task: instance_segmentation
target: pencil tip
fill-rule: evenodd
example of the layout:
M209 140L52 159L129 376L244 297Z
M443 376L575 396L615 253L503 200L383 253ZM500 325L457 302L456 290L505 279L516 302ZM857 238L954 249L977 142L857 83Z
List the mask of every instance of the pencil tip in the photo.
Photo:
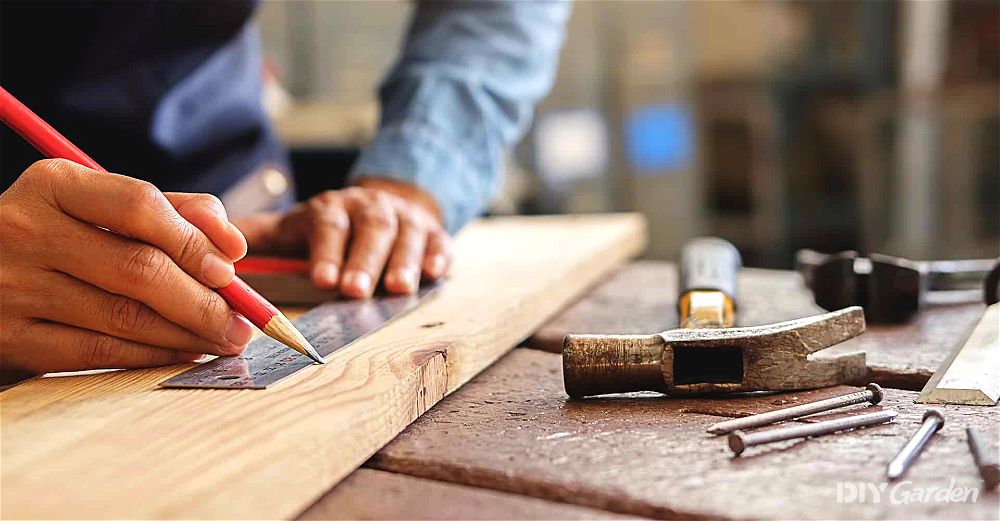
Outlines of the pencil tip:
M282 315L275 315L267 324L263 331L269 336L279 341L300 353L308 357L316 363L321 364L325 364L325 360L314 348L302 334L287 318Z

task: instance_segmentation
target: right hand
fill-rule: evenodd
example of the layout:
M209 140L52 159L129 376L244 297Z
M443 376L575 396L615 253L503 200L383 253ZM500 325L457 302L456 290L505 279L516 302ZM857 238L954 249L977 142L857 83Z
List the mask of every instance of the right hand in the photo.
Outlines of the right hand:
M245 237L229 222L222 204L212 195L161 192L150 183L125 176L98 172L66 160L42 160L30 166L0 198L0 364L5 372L28 374L102 368L136 368L194 361L203 354L231 355L240 353L251 338L252 326L211 289L229 284L234 275L233 262L246 254Z

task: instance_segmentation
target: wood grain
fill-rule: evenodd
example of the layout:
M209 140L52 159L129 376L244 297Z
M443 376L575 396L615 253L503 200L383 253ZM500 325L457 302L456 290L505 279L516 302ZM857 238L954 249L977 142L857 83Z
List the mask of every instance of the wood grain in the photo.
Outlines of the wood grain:
M363 468L357 470L300 516L304 520L500 520L567 520L606 519L610 520L641 519L604 511L478 488L459 485L370 469Z
M919 424L924 407L912 404L916 393L889 389L883 406L901 411L896 423L812 439L756 447L740 458L732 458L724 438L706 434L704 429L721 418L704 412L736 416L762 409L762 399L778 403L784 395L715 399L675 399L646 394L621 395L611 398L569 401L562 392L559 355L519 348L427 413L370 460L376 468L624 513L666 519L998 519L998 494L981 492L977 502L890 504L887 499L879 503L837 502L837 482L883 484L885 465ZM947 422L906 477L913 487L948 487L953 478L956 487L980 487L980 480L966 446L964 426L982 428L988 440L1000 437L1000 409L943 405Z
M191 366L68 377L34 379L0 394L2 429L2 518L290 518L306 508L422 413L502 355L589 285L644 247L644 222L635 215L495 219L471 225L457 239L454 272L439 294L418 309L330 358L325 366L313 366L269 389L248 391L158 389L156 383Z
M676 271L672 263L657 261L638 261L623 267L535 333L524 345L553 352L561 352L563 338L567 333L642 334L677 327L676 294ZM985 305L977 303L955 303L928 306L910 321L901 325L868 325L865 334L823 352L833 354L862 350L866 352L870 380L884 386L919 391L970 325L981 315ZM740 275L737 317L737 325L757 325L803 317L824 312L813 301L796 272L745 268Z

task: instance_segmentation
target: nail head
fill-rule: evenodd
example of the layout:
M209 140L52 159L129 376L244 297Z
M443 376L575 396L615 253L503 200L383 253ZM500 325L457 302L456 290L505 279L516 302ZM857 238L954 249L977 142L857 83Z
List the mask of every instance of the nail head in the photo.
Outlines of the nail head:
M930 409L925 411L922 418L922 421L925 421L932 417L936 418L938 420L937 425L935 431L939 430L944 425L945 421L944 417L940 411L934 409Z
M728 444L730 448L734 453L737 456L741 455L744 451L746 447L744 431L736 430L729 434L728 439Z
M871 383L866 386L867 390L871 391L872 397L869 402L874 405L880 403L884 398L884 390L877 383Z

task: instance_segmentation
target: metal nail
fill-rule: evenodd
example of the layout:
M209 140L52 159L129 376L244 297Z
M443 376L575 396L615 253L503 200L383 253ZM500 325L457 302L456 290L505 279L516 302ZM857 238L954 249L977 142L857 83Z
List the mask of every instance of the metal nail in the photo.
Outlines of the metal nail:
M869 401L872 405L880 403L884 396L884 392L879 385L872 383L867 386L865 390L808 403L793 406L750 416L723 421L712 425L706 431L713 434L723 434L737 430L743 430L767 425L782 421L801 417Z
M1000 484L1000 463L996 457L992 456L987 453L987 446L983 439L981 434L972 427L966 429L967 437L967 441L975 463L984 481L984 488L988 490L995 488Z
M749 434L739 430L732 432L728 437L728 445L737 457L743 453L745 449L753 446L786 440L816 436L851 429L891 422L899 413L894 410L886 410L871 413L856 415L813 423L773 429Z
M888 465L887 476L890 480L898 479L907 471L919 455L928 441L944 424L944 417L939 411L931 409L924 413L921 426L900 450Z

